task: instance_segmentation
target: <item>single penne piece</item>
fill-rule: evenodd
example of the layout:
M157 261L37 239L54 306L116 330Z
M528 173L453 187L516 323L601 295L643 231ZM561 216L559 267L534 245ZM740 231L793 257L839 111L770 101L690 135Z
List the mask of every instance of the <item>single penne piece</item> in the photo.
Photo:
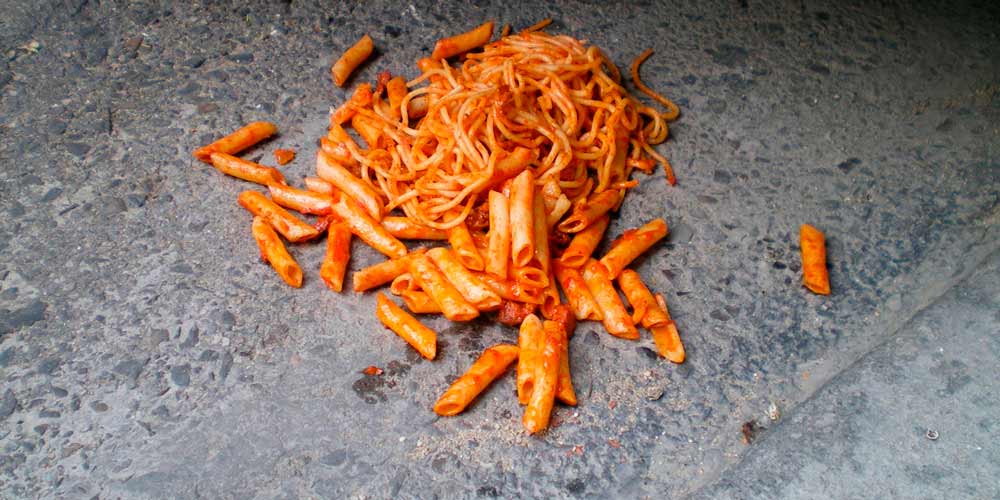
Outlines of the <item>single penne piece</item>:
M405 79L401 76L397 76L387 81L386 88L390 108L394 116L398 119L401 115L401 105L404 99L409 92Z
M319 231L292 215L259 192L253 191L243 191L238 198L239 204L256 216L261 218L290 242L300 242L319 236Z
M463 265L467 268L474 271L483 271L485 268L485 263L465 222L463 222L451 228L447 232L448 240L456 256Z
M418 290L407 290L399 295L403 300L410 312L414 314L440 314L442 311L436 302L425 292Z
M280 184L273 184L268 187L272 200L277 204L283 207L292 209L304 214L323 215L328 215L332 212L333 198L331 195L318 193L311 190L303 190Z
M675 324L672 320L671 322L650 328L651 333L660 355L674 363L683 363L686 356L684 348Z
M329 225L327 229L327 249L320 270L320 276L329 288L337 292L342 292L343 282L348 262L350 258L350 245L352 233L344 222L336 222Z
M540 306L540 310L543 316L547 319L552 319L556 313L556 309L560 304L560 295L554 279L551 279L549 284L542 289L542 302Z
M344 143L331 140L325 137L320 137L320 149L328 155L334 160L338 162L345 167L350 166L356 166L357 162L352 155L348 146ZM339 124L334 126L342 129Z
M305 177L303 180L307 190L317 193L329 195L333 195L335 191L335 187L329 182L316 177Z
M555 321L543 321L543 330L546 335L555 335L559 337L561 346L556 388L555 398L566 405L572 406L576 406L577 402L577 398L573 387L568 354L568 336L562 324Z
M640 324L645 328L649 329L655 326L660 326L671 321L668 313L658 304L653 295L642 281L638 273L630 269L625 269L618 277L619 286L633 309L633 321Z
M549 285L548 275L540 268L534 265L530 265L525 267L520 267L511 269L511 278L516 282L524 287L542 289Z
M224 153L215 152L211 154L210 159L212 165L221 172L228 175L245 180L266 186L273 184L280 184L284 185L286 182L281 172L277 169L252 162Z
M802 260L803 282L806 287L815 294L830 295L829 275L827 268L826 258L825 235L816 228L808 224L803 224L800 228L800 245Z
M394 216L387 216L382 219L381 224L392 235L400 239L441 240L447 240L447 231L440 229L430 227L419 223L408 217Z
M608 190L597 194L586 200L582 200L574 206L572 214L557 225L558 229L567 233L577 233L582 231L618 204L621 198L620 193L616 190Z
M486 349L465 373L450 386L434 405L434 412L442 416L452 416L461 412L498 377L503 374L511 363L518 358L519 347L506 344L499 344Z
M533 230L534 260L545 274L549 276L551 269L551 265L550 248L548 234L549 232L546 223L546 214L544 202L541 195L535 195L533 205Z
M390 282L400 275L406 273L408 269L408 260L413 253L419 253L424 251L424 249L417 249L400 258L387 260L383 262L370 266L355 272L352 277L353 283L353 290L356 292L362 292L382 285Z
M375 221L381 221L383 214L384 206L378 193L369 185L362 181L320 149L317 153L316 172L318 177L329 182L356 201Z
M374 149L378 147L379 140L382 135L381 123L360 114L356 114L351 120L351 125L364 141L368 149Z
M425 254L417 254L412 256L409 262L409 271L417 285L424 291L428 293L431 297L440 307L446 318L453 321L469 321L479 315L479 310L467 301L431 261Z
M502 279L487 273L474 273L486 287L499 295L503 299L512 301L536 304L541 304L542 300L541 294L535 289L526 288L513 281Z
M518 345L520 352L517 366L516 383L517 393L519 402L523 405L528 403L533 389L537 372L541 347L544 336L541 320L533 314L529 314L522 321L519 328Z
M518 175L530 166L531 163L536 160L538 151L518 146L511 153L497 160L490 181L484 185L480 192L499 189L502 185Z
M591 293L579 271L574 268L564 266L556 262L553 268L555 276L568 300L577 320L593 320L600 321L604 318L599 306Z
M631 262L658 241L667 235L668 229L666 224L663 220L658 218L636 229L627 230L620 238L613 243L611 249L600 259L600 263L607 269L609 277L613 279Z
M421 291L421 288L416 283L411 273L405 272L395 277L390 284L390 292L395 295L400 296L413 291Z
M436 355L436 333L403 310L380 292L377 297L377 316L382 323L406 341L420 353L426 359L433 360Z
M530 169L526 169L515 178L511 186L509 201L509 222L511 230L511 259L515 267L526 267L535 256L534 203L534 175Z
M501 297L481 282L477 276L462 265L460 261L447 248L438 247L427 251L427 255L448 280L461 294L465 299L481 311L497 309L501 303Z
M582 231L577 233L563 252L559 259L560 263L565 267L575 268L580 269L590 257L600 242L609 223L609 219L606 215L597 219Z
M370 105L373 99L373 94L371 84L366 82L358 85L352 94L351 98L336 109L331 111L330 118L330 126L339 125L345 123L353 118L359 109Z
M199 160L211 164L211 155L215 153L236 154L273 135L277 132L276 126L270 122L259 121L250 123L230 134L196 150L193 154Z
M602 323L607 331L614 336L631 340L639 339L639 335L632 320L602 265L591 258L585 266L582 274L584 281L598 305L603 316Z
M430 58L436 61L454 56L486 44L492 36L494 25L493 21L489 21L469 31L461 34L438 40Z
M527 431L533 434L541 431L548 427L557 387L561 353L565 335L558 329L543 329L543 338L539 350L539 359L536 363L536 374L530 397L523 418L523 424Z
M268 262L285 282L291 286L297 288L301 287L303 275L299 266L288 252L275 231L261 216L255 216L252 225L252 234L260 249L262 259Z
M391 258L399 258L407 254L406 245L390 234L355 201L342 193L336 193L332 213L347 224L353 233L368 245Z
M501 193L494 191L490 191L488 196L490 225L488 249L486 257L486 272L501 278L506 278L509 263L511 236L508 199Z
M331 75L335 84L340 87L344 87L349 76L359 65L371 55L374 49L374 45L372 39L366 34L351 47L344 52L331 68Z

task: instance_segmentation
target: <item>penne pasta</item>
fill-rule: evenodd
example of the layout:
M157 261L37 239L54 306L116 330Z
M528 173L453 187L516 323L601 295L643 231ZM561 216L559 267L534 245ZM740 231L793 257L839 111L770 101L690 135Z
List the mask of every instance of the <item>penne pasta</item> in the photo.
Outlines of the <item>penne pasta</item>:
M433 360L436 355L436 333L422 324L418 320L407 313L389 299L381 292L377 296L377 307L376 312L377 316L382 323L411 345L426 359Z
M435 402L434 411L438 414L444 416L452 416L461 412L498 377L503 374L511 363L518 358L519 347L506 344L499 344L486 349L465 373L449 387L447 391Z
M557 328L543 329L543 338L539 350L539 358L536 364L536 373L534 383L523 418L523 424L527 431L533 434L541 431L548 427L557 387L560 362L560 357L565 339L565 335Z
M548 227L546 221L546 214L544 201L541 196L535 195L533 205L533 228L534 260L545 275L549 275L551 270L550 246L549 242Z
M362 83L356 87L350 99L335 110L330 113L330 122L331 128L335 125L340 125L352 119L356 114L358 109L370 105L373 99L371 84L367 83Z
M540 357L540 352L544 336L542 321L533 314L529 314L522 321L519 328L518 345L520 353L517 366L516 383L517 393L520 404L527 404L533 391Z
M599 307L603 316L602 323L607 331L614 336L631 340L639 339L639 335L621 300L607 275L603 266L595 260L590 259L583 269L583 279Z
M332 184L322 179L315 177L305 177L304 180L307 190L317 193L329 195L333 195L336 190Z
M511 185L509 201L509 220L511 236L511 259L515 267L527 267L535 255L534 204L534 175L530 169L526 169L516 177Z
M386 85L386 89L389 102L389 106L393 114L397 118L401 116L401 105L404 99L409 92L405 79L401 76L396 76L388 81Z
M368 245L391 258L399 258L408 253L405 245L389 233L359 205L352 199L342 193L337 193L332 209L332 213L347 224L353 233Z
M400 239L440 240L444 240L448 238L447 231L430 227L419 223L407 217L391 216L387 216L382 219L381 224L392 235Z
M817 294L830 295L830 288L826 257L825 237L823 233L809 224L803 224L800 228L800 244L802 260L803 282L807 289Z
M659 305L653 295L642 281L638 273L630 269L626 269L618 277L619 286L633 309L633 322L641 323L643 327L648 329L654 326L659 326L670 322L670 317Z
M262 121L250 123L230 134L196 150L192 154L199 160L210 164L212 153L222 153L232 155L240 152L275 134L278 130L274 124Z
M390 292L395 295L402 296L409 292L417 291L421 291L421 289L416 283L411 273L405 272L393 279L390 286Z
M378 193L369 185L362 181L320 149L317 153L316 173L318 177L329 182L359 204L375 221L381 221L383 214L384 206Z
M352 277L353 283L353 290L356 292L366 291L392 281L400 275L407 272L409 258L415 253L419 253L425 251L422 249L417 249L402 257L395 259L390 259L375 265L369 266L354 273Z
M427 293L419 290L406 290L399 294L412 314L439 314L442 312L440 308Z
M517 283L527 288L533 288L542 289L549 285L548 277L541 268L533 266L527 266L529 267L513 268L511 278Z
M252 234L260 249L262 259L269 263L283 280L291 286L297 288L301 287L303 275L300 267L287 251L277 234L261 216L255 216L252 225Z
M554 273L574 313L577 320L594 320L599 321L603 320L603 314L580 273L577 269L556 263L554 267Z
M608 272L608 276L614 280L625 267L659 240L666 236L668 229L666 223L661 219L655 219L639 228L627 230L619 239L614 242L610 250L599 260Z
M493 21L489 21L469 31L461 34L439 40L435 45L431 58L436 61L454 56L478 47L487 44L492 36L494 25Z
M243 191L238 198L238 203L254 215L259 217L267 223L290 242L301 242L318 236L319 232L313 227L298 219L257 191Z
M333 198L331 195L318 193L310 190L301 190L282 184L273 184L268 187L272 200L277 204L283 207L292 209L304 214L323 215L329 215L332 211Z
M383 133L381 127L381 123L362 115L355 115L351 120L351 125L365 143L368 149L374 149L378 147L379 141Z
M560 304L560 296L554 280L550 280L550 282L546 287L542 289L542 302L540 306L540 310L543 316L547 319L552 319L556 313L556 309Z
M343 286L343 282L348 262L350 258L350 244L352 235L347 225L341 222L337 222L329 225L327 229L327 249L320 270L320 276L330 289L341 293Z
M351 73L365 60L371 55L374 49L374 45L372 39L366 34L351 47L344 52L331 68L331 75L334 82L338 87L343 87Z
M279 170L273 167L269 167L245 160L236 157L225 153L216 152L211 154L210 159L211 163L216 169L225 174L238 178L266 186L273 184L287 184L284 178Z
M447 235L450 244L454 253L461 263L467 268L474 271L483 271L485 268L485 263L465 222L463 222L449 229Z
M560 257L559 261L564 267L575 268L581 268L591 256L593 252L600 242L609 223L609 218L605 215L596 220L585 229L575 235Z
M536 304L541 304L542 300L542 296L538 289L526 288L516 282L502 279L487 273L474 273L480 280L483 284L496 293L505 300Z
M417 285L431 296L434 301L439 305L446 318L453 321L469 321L479 315L479 310L467 301L432 262L425 254L414 254L409 261L409 271Z
M559 365L558 369L555 398L566 405L572 406L576 406L577 400L573 386L569 362L568 349L568 335L562 324L555 321L543 321L543 330L546 336L550 335L554 335L558 337L560 341Z
M498 309L501 303L501 297L481 282L475 274L464 267L450 251L442 247L438 247L427 251L427 255L430 259L444 275L449 283L453 285L466 300L481 311Z
M335 161L346 167L356 167L357 163L353 156L349 147L346 143L332 140L326 137L320 137L320 149ZM334 125L330 130L332 132L334 127L341 128L340 125Z
M488 249L486 257L486 272L505 279L507 275L511 239L508 198L496 191L490 191L488 196L490 225Z
M620 192L613 190L608 190L597 194L586 200L576 204L572 211L571 215L558 224L559 230L568 233L577 233L585 229L618 204L621 198Z

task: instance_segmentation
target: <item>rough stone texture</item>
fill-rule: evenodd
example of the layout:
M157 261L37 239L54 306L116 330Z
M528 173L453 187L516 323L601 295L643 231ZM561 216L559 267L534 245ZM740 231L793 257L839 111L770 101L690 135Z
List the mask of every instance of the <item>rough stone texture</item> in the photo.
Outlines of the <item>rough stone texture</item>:
M467 5L372 2L335 6L272 3L219 5L13 0L0 11L0 369L0 497L136 498L459 497L626 497L745 496L730 473L756 474L764 462L804 471L785 489L752 490L763 496L817 492L809 481L824 469L915 470L938 491L958 478L971 483L950 496L989 496L997 475L995 438L967 456L969 470L950 477L938 460L898 456L909 444L861 446L866 454L821 456L798 448L823 445L794 435L818 429L868 431L865 415L906 423L894 436L939 423L875 403L888 398L912 406L909 372L923 377L934 353L900 354L898 381L866 382L880 374L858 359L894 360L882 346L907 333L913 317L975 273L1000 245L999 13L996 4L678 2ZM637 266L652 288L665 291L688 349L689 361L677 367L649 356L650 339L632 343L611 338L594 325L582 324L570 346L581 405L556 409L554 430L539 438L524 437L511 379L503 379L460 418L438 419L428 410L441 391L483 348L516 332L487 321L458 325L428 320L440 333L440 359L427 363L376 323L371 295L331 294L318 278L321 243L291 249L307 271L304 289L292 291L261 264L236 194L251 187L193 161L190 150L250 120L272 119L282 134L245 155L267 162L275 147L298 149L298 159L282 169L293 183L311 172L316 138L324 132L327 110L349 95L329 82L328 67L338 53L367 31L381 51L353 80L370 82L383 68L409 76L436 39L491 17L522 28L548 15L556 20L552 29L600 44L622 68L647 45L658 51L642 71L647 83L675 98L685 112L661 150L671 158L681 184L668 189L660 175L642 177L610 229L612 235L657 215L666 218L673 235ZM812 296L799 286L797 227L807 221L827 231L834 295ZM963 379L960 362L987 375L1000 365L992 351L946 350L938 377ZM764 423L770 402L778 402L789 422L768 428L750 448L740 442L740 425L752 417ZM953 404L996 415L995 389L969 373L968 386L994 391L979 399L959 394ZM835 397L863 389L869 398L846 423L808 421L851 413ZM866 496L892 497L911 476L890 476L872 485ZM946 300L959 312L927 312L942 317L996 306L988 294L979 301ZM381 257L357 244L351 267L375 263ZM942 424L939 452L965 443ZM382 377L359 373L371 363L384 368Z

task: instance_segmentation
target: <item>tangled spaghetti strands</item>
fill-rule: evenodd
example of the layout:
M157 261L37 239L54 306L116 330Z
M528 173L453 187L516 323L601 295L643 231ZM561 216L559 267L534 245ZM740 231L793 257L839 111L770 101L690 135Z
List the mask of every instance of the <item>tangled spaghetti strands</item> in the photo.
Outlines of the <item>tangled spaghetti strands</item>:
M462 64L454 68L445 61L419 60L422 75L406 83L410 91L395 110L377 94L369 105L355 108L355 118L368 122L379 130L378 140L366 149L349 145L350 155L359 163L361 177L386 199L388 208L402 210L405 215L433 228L448 229L462 223L488 190L497 188L510 176L513 161L526 161L540 186L553 178L572 201L608 190L624 192L638 183L628 178L634 169L651 172L654 161L663 165L669 182L675 183L668 161L651 147L667 139L669 122L680 114L674 103L643 85L638 75L639 66L652 53L649 49L637 58L631 68L632 83L668 110L663 114L639 102L622 85L619 69L597 48L568 36L549 35L543 31L548 20L485 46L482 52L468 54ZM416 100L426 100L426 114L418 120L411 118L410 107Z

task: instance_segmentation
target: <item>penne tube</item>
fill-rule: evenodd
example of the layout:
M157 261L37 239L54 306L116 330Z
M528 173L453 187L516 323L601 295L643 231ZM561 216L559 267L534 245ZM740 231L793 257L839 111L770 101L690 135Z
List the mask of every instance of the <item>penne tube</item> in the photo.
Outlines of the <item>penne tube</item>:
M560 257L559 261L565 267L575 268L580 269L590 257L600 242L609 223L609 218L605 215L596 220L585 229L575 235Z
M407 250L404 244L389 233L359 205L352 199L342 193L337 193L332 213L347 224L353 233L368 245L391 258L399 258L407 254Z
M546 214L544 202L541 196L535 195L533 205L533 228L534 260L538 264L543 273L549 276L551 269L550 247L548 233L549 233L546 221Z
M369 215L378 222L382 219L384 206L378 193L369 185L354 175L331 157L321 150L317 154L316 172L318 177L329 182L362 206Z
M405 272L395 277L392 281L390 287L390 292L395 295L402 296L409 292L417 291L421 291L421 289L416 283L411 273Z
M260 249L262 259L269 263L283 280L292 287L299 288L302 284L303 275L300 267L288 252L275 231L261 216L255 216L252 225L252 234Z
M329 195L333 196L336 190L332 183L316 177L305 177L304 180L307 190L317 193Z
M351 120L351 125L362 139L365 143L368 149L374 149L378 148L379 140L382 135L381 123L362 115L355 115Z
M519 175L530 166L531 163L537 159L537 152L534 150L518 146L511 153L497 160L490 180L479 192L499 189L503 184Z
M613 243L611 249L599 260L608 272L608 276L613 279L617 277L625 267L659 240L666 236L668 229L666 223L660 218L653 220L639 228L627 230L620 238Z
M574 313L577 320L594 320L599 321L603 320L603 314L580 273L577 269L556 263L554 267L554 273Z
M409 260L409 271L415 282L423 291L427 292L440 307L445 317L453 321L469 321L479 315L479 310L467 301L432 262L425 254L416 254Z
M512 301L536 304L541 304L542 298L537 289L530 289L522 286L515 282L498 278L488 273L474 273L486 287L499 295L503 299Z
M372 39L366 34L351 47L344 52L331 68L331 75L334 82L338 87L344 87L349 76L359 65L371 55L374 49L374 45Z
M534 204L534 175L530 169L526 169L515 178L511 186L509 201L509 220L511 235L511 259L515 267L526 267L535 255Z
M352 277L353 281L353 291L358 292L366 291L392 281L398 276L407 272L409 259L412 254L423 252L423 249L418 249L400 258L387 260L383 262L365 268L355 272Z
M492 36L494 25L493 21L489 21L469 31L461 34L438 40L431 55L431 59L437 61L451 57L481 46L487 44Z
M356 166L357 162L352 155L349 147L343 142L339 142L331 140L325 137L320 137L320 149L334 160L344 166ZM334 126L340 127L338 124Z
M595 260L590 259L583 270L583 279L598 305L603 317L602 323L607 331L614 336L631 340L639 339L639 334L607 274L603 266Z
M618 204L621 198L620 192L613 190L608 190L597 194L586 200L576 204L572 211L571 215L558 224L559 230L568 233L577 233L582 231Z
M362 83L357 86L350 99L344 103L330 114L330 122L331 128L335 125L340 125L350 120L355 116L357 109L366 107L372 103L373 96L371 84L367 83Z
M419 223L408 217L390 216L382 218L381 224L392 235L400 239L441 240L447 239L447 231L430 227Z
M394 116L398 119L401 115L401 105L404 99L409 92L406 84L406 80L401 76L397 76L387 81L386 88L390 108Z
M503 374L512 362L517 359L519 350L517 346L505 344L498 344L485 350L466 372L450 386L434 405L434 412L442 416L452 416L461 412L498 377Z
M511 238L508 198L495 191L490 191L488 200L490 225L488 249L486 257L486 272L505 279L507 275Z
M230 134L196 150L192 154L199 160L207 163L211 162L212 153L222 153L232 155L242 151L275 134L278 130L274 124L262 121L250 123Z
M332 212L333 197L328 194L323 194L308 190L302 190L281 184L273 184L268 187L272 200L277 204L283 207L292 209L304 214L323 215L328 215Z
M439 314L442 312L440 308L427 293L417 290L407 290L399 295L407 306L411 313L416 314Z
M320 276L329 288L337 292L342 292L343 282L348 262L350 258L350 244L352 235L347 225L342 222L337 222L329 225L327 229L327 249L320 270Z
M557 328L543 329L543 339L540 345L534 383L523 417L523 424L527 431L533 434L541 431L548 427L557 387L561 353L563 349L565 335Z
M462 265L452 252L441 246L427 251L427 255L430 259L465 299L481 311L498 309L501 303L501 297L481 282L477 276Z
M519 284L527 288L535 288L542 289L549 285L548 277L541 268L533 266L517 268L512 270L512 279Z
M825 235L816 228L808 224L803 224L800 228L800 244L802 260L803 280L805 286L814 293L824 295L830 295L830 286L826 258Z
M569 362L568 349L568 335L564 328L560 323L553 321L543 321L543 331L547 335L556 335L560 340L559 366L558 369L555 398L566 405L572 406L576 406L577 400L573 386Z
M540 310L543 316L547 319L552 319L556 313L556 309L560 304L560 296L554 280L550 280L549 284L542 289L542 302L540 306Z
M436 333L422 324L415 318L407 313L389 299L381 292L377 296L377 316L382 323L406 341L420 353L426 359L433 360L436 355Z
M686 356L685 351L674 322L671 321L663 325L655 326L650 329L651 333L660 355L666 358L673 363L683 363Z
M627 268L618 277L619 286L633 309L633 321L648 329L671 322L669 315L657 302L636 271Z
M485 263L465 222L463 222L449 229L447 233L448 239L454 253L461 263L467 268L474 271L483 271L485 268Z
M541 320L533 314L529 314L522 321L519 328L518 345L520 352L516 372L516 383L518 399L521 405L527 404L533 391L537 372L541 347L544 336Z
M213 166L222 173L241 179L266 186L272 184L287 184L284 178L279 170L273 167L269 167L242 159L225 153L216 152L211 154L210 161Z
M254 215L259 217L267 223L290 242L300 242L319 236L318 230L295 217L259 192L253 191L243 191L238 198L238 203Z

